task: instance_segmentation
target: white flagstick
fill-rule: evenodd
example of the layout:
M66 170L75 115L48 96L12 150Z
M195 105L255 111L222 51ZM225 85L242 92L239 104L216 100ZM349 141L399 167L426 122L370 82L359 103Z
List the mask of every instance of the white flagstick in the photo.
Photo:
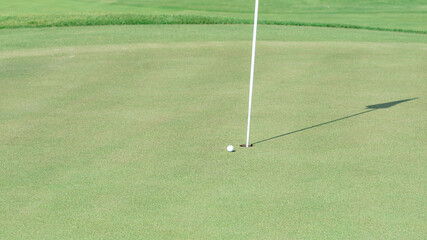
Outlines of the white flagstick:
M252 97L253 93L254 70L255 64L255 56L257 32L258 16L258 12L259 0L256 0L255 7L254 25L253 34L252 56L251 63L250 83L249 96L249 102L248 119L247 132L246 147L249 147L250 124L251 116Z

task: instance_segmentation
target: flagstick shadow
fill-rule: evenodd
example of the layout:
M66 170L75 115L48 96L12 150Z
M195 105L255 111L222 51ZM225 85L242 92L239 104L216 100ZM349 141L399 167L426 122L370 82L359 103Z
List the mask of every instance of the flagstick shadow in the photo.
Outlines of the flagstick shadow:
M367 110L354 114L340 118L326 122L315 125L297 130L279 135L262 140L252 143L253 145L269 141L289 135L300 132L304 131L318 127L336 122L351 118L365 114L380 109L390 108L391 107L404 102L411 101L416 99L418 98L411 98L413 99L408 99L390 102L366 106Z

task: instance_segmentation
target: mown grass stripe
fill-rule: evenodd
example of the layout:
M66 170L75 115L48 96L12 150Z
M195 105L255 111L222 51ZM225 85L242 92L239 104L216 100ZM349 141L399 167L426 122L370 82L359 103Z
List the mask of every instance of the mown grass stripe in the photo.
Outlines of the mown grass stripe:
M250 24L254 21L247 19L242 19L222 17L214 17L191 15L151 15L129 14L88 14L86 15L42 15L20 16L6 16L0 17L0 29L29 28L54 27L81 26L114 25L132 25L155 24ZM343 24L325 23L300 22L292 21L267 21L259 21L260 24L271 25L302 26L338 28L358 29L408 33L427 34L427 31L407 29L399 29L365 26Z

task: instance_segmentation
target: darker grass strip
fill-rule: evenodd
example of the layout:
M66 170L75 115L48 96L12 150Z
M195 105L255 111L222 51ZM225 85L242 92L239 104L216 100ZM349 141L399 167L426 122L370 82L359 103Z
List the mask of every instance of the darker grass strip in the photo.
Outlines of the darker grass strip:
M176 24L252 24L253 20L219 17L214 17L191 15L150 15L128 14L85 14L83 15L54 15L14 16L0 17L0 29L32 28L53 27L82 26L120 25ZM270 21L260 21L259 24L272 25L297 26L318 27L357 29L408 33L427 34L427 31L414 30L408 29L397 29L377 27L342 24L320 23L313 23L289 21Z

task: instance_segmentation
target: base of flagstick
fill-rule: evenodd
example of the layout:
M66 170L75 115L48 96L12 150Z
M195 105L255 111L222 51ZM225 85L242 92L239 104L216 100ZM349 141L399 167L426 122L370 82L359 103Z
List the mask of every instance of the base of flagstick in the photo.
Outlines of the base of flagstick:
M241 147L253 147L253 144L251 144L248 146L246 144L243 144L239 146Z

